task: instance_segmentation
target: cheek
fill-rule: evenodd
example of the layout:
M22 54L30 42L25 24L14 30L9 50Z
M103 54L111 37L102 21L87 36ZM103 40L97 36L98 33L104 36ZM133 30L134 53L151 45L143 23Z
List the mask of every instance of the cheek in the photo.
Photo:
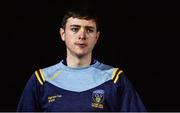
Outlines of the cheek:
M92 38L91 36L91 39L94 39L90 42L94 44L96 43L98 38L97 38L95 34Z
M98 34L95 33L90 36L90 37L95 40L99 39L98 38Z
M93 40L91 41L90 42L89 46L92 50L96 44L97 40Z
M74 43L72 39L70 38L72 37L66 37L65 41L66 45L70 47L73 46L73 42Z

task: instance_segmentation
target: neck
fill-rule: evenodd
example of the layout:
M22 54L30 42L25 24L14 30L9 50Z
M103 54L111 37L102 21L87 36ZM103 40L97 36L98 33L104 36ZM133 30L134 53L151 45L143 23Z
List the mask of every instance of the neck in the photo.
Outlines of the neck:
M91 63L91 57L92 59L91 54L81 57L79 57L71 55L67 55L66 62L67 60L67 65L70 67L76 68L77 67L86 67L90 65Z

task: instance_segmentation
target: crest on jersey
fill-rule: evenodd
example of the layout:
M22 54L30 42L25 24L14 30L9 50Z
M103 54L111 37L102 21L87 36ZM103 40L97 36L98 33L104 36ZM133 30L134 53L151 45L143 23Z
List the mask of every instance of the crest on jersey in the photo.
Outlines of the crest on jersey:
M92 96L92 107L97 108L103 108L104 96L104 90L100 90L102 89L93 91Z

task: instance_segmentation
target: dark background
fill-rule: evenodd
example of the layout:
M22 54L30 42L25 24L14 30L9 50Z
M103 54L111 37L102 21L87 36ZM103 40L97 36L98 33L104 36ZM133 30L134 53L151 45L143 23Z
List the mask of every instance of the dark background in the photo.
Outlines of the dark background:
M1 67L2 71L1 80L1 96L0 111L15 111L20 97L24 87L27 81L33 72L38 69L53 65L59 62L66 54L64 43L60 40L59 29L61 18L66 8L76 6L80 7L88 2L94 3L94 7L96 7L100 16L101 24L101 35L97 46L94 51L95 52L94 57L103 63L122 68L140 95L148 111L180 111L179 82L179 46L179 32L180 22L179 7L177 3L173 1L169 2L161 1L118 1L112 0L106 1L104 0L90 1L83 0L84 4L79 0L33 1L34 0L26 1L8 1L2 5L1 19L3 19L1 26L3 30L1 38L2 47L1 56Z

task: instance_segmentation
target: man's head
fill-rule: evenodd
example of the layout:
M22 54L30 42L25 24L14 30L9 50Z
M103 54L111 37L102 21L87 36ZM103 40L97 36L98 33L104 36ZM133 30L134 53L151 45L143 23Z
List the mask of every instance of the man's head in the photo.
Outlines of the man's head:
M93 49L99 37L100 32L99 31L97 21L97 17L93 11L88 9L81 9L71 10L66 13L62 21L62 27L60 28L60 32L62 40L65 42L67 49L67 55L71 55L79 57L88 56L86 55L91 55Z
M63 18L61 23L61 27L64 28L66 27L67 20L72 17L73 18L83 19L88 20L93 20L97 23L96 24L97 31L99 31L99 27L98 18L94 10L94 9L86 7L81 8L71 9L66 12Z

